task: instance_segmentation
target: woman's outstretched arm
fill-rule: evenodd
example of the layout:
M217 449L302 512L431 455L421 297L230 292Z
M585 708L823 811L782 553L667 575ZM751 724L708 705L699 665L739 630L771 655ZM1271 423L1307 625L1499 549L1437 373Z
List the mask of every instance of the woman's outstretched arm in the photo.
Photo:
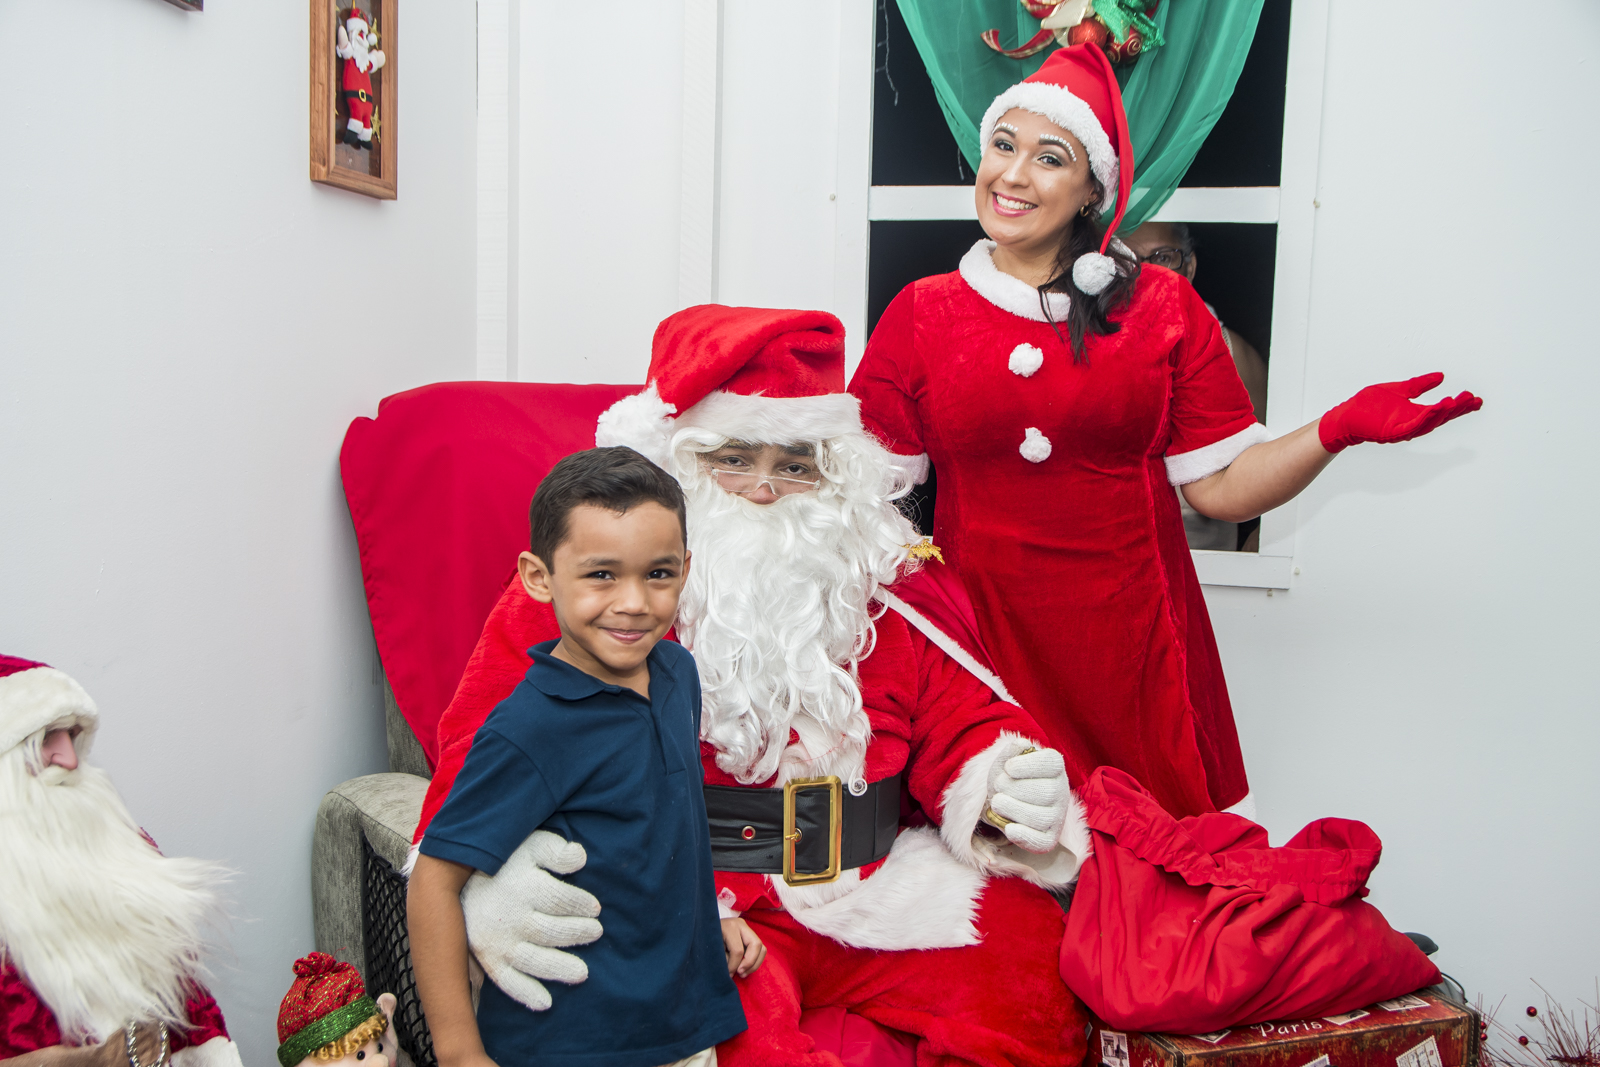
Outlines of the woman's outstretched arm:
M1453 419L1479 409L1483 401L1468 391L1427 406L1413 402L1416 397L1442 383L1444 375L1436 372L1405 381L1370 386L1311 423L1280 438L1248 447L1224 470L1180 487L1187 501L1197 511L1211 518L1234 522L1249 520L1296 497L1327 465L1337 453L1352 444L1364 442L1394 443L1420 436Z

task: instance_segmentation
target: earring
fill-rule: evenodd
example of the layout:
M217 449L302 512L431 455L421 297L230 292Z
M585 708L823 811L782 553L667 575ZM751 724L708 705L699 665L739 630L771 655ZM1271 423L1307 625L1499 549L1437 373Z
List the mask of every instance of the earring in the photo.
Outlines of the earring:
M1092 202L1086 202L1080 210L1078 215L1086 217L1090 216L1094 206Z

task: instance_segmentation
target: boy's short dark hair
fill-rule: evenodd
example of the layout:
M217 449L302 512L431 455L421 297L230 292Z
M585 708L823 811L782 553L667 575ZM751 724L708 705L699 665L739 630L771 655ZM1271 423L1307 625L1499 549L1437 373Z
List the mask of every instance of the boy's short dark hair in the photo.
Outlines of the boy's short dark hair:
M642 503L654 502L676 513L687 545L685 497L678 482L667 472L632 448L616 446L579 451L560 460L542 480L530 503L530 551L550 567L555 549L567 538L571 510L584 505L600 506L621 514Z

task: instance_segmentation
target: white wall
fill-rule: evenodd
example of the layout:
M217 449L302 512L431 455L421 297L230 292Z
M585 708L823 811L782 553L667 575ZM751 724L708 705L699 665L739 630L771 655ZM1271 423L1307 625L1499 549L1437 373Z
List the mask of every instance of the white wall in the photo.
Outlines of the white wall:
M1438 7L1346 0L1331 5L1305 410L1319 413L1366 384L1442 369L1450 392L1469 389L1487 398L1483 411L1411 444L1358 447L1341 456L1302 497L1293 590L1208 589L1252 782L1276 841L1316 816L1341 815L1369 821L1387 844L1371 897L1401 929L1425 931L1441 942L1440 965L1492 1004L1509 994L1502 1020L1515 1023L1536 999L1535 978L1568 1004L1591 1000L1600 963L1600 849L1595 817L1600 808L1600 696L1594 531L1600 514L1592 459L1593 398L1600 393L1600 346L1592 326L1600 226L1593 176L1600 168L1600 10L1587 0L1547 0L1518 11L1517 23L1562 28L1533 44L1507 37L1499 8L1488 0ZM1376 25L1386 42L1428 42L1408 58L1374 41Z
M521 3L515 5L520 56L512 88L521 115L516 127L513 225L516 236L515 378L528 381L583 382L644 382L654 327L678 308L681 100L682 90L682 4L668 2L629 6L626 15L596 19L593 7L576 4Z
M193 15L154 0L83 0L68 13L51 4L0 4L0 514L0 651L51 661L79 679L100 704L105 723L93 759L109 768L136 815L168 852L218 858L241 872L233 888L232 959L221 962L215 989L249 1066L274 1064L276 1011L296 957L312 949L309 872L312 820L322 792L343 779L384 768L381 694L336 454L347 423L389 393L431 381L473 376L474 20L471 4L401 4L399 200L388 204L310 183L307 176L307 3L216 3Z

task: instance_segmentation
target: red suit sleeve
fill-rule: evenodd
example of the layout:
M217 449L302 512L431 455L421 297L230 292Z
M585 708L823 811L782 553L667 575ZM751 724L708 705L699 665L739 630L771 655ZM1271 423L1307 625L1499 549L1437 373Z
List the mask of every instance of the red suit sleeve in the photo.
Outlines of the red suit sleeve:
M9 962L0 961L0 1061L61 1044L62 1039L53 1014L28 984Z
M491 611L450 703L440 719L437 733L439 760L424 801L412 844L420 842L431 819L443 804L478 731L494 707L504 700L524 677L530 665L527 648L561 636L552 608L531 599L519 581L512 579Z
M908 627L917 656L918 698L912 717L909 787L912 796L925 812L942 824L947 790L973 759L987 752L1007 732L1019 735L1044 748L1044 733L1027 713L1015 705L998 700L985 684L916 630Z
M1265 429L1255 420L1252 405L1223 336L1220 323L1185 278L1174 277L1175 296L1182 329L1174 357L1169 439L1165 454L1169 478L1173 485L1186 484L1224 469L1247 447L1268 439Z
M908 285L891 303L878 322L867 344L864 356L851 381L849 391L860 400L862 420L866 428L880 438L892 452L905 457L924 457L926 452L917 401L920 390L917 386L918 375L914 371L914 288Z

